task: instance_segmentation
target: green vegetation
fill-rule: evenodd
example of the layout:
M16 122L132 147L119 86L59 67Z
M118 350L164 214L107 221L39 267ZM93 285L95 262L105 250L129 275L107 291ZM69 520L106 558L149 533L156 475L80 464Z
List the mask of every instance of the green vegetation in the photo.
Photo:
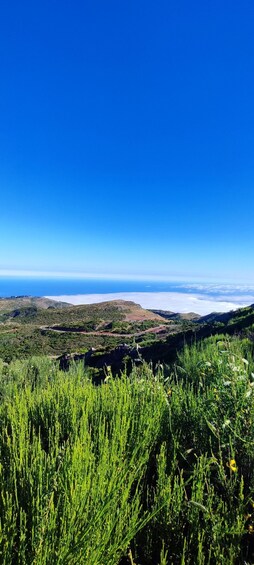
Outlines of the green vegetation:
M69 332L62 333L53 331L27 327L29 328L22 328L18 331L7 330L0 332L0 358L7 362L12 360L21 358L25 359L35 355L42 355L46 354L52 356L59 356L65 352L69 353L77 351L81 352L88 349L92 346L100 349L106 346L113 348L123 340L121 338L100 336L100 335L87 336L84 334L76 334Z
M98 304L77 306L73 306L63 303L57 303L48 299L41 298L23 297L25 298L0 299L0 357L8 362L13 359L28 358L32 355L42 355L59 356L64 353L82 352L91 348L113 348L124 341L129 344L133 343L133 338L140 332L145 332L151 328L165 324L165 320L151 312L144 310L133 302L123 301L115 301ZM158 336L154 333L153 340L157 340ZM169 323L169 334L173 329Z
M149 361L172 361L175 356L175 351L183 346L184 342L189 343L219 332L225 332L230 335L241 332L241 336L252 337L254 324L254 310L253 306L222 314L215 313L202 317L197 317L193 314L174 314L161 311L149 311L132 302L119 300L90 305L72 306L65 303L58 303L45 298L20 297L8 299L0 299L0 357L9 362L13 359L28 358L32 355L47 355L55 357L65 354L82 353L92 348L102 352L112 350L123 342L130 346L137 342L142 350L142 356ZM120 369L120 360L116 369ZM113 366L113 362L106 361ZM89 363L93 366L94 360Z
M14 301L2 301L1 315L8 313L10 321L15 321L15 324L34 323L47 326L56 325L61 325L66 323L87 322L91 321L100 323L102 319L108 321L125 319L125 314L132 310L132 303L127 303L119 304L120 301L115 301L98 304L74 306L69 305L61 308L52 307L42 308L38 302L21 306L19 299L16 306Z
M112 331L116 333L120 333L124 334L135 333L143 332L154 327L158 327L158 320L140 320L142 321L124 322L125 321L119 322L112 322L112 324L109 324L108 327L109 331ZM161 324L165 321L161 320Z
M23 296L19 296L15 297L4 298L0 297L0 313L7 312L23 308L35 307L41 309L50 309L48 308L60 309L65 308L70 306L70 304L63 302L57 301L43 297Z
M142 365L133 369L129 377L124 373L114 380L109 367L105 374L104 384L93 386L89 370L74 362L67 373L61 372L55 362L45 357L0 364L0 501L0 562L4 565L88 564L93 565L239 565L254 564L254 365L252 344L250 340L216 336L191 347L185 347L178 357L177 363L170 367Z

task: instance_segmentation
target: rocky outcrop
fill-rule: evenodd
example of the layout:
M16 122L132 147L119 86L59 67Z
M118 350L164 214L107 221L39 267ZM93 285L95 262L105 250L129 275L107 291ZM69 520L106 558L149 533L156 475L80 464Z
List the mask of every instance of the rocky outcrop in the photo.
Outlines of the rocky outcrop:
M103 369L110 366L113 373L121 371L126 363L132 362L137 364L142 362L142 358L138 346L132 347L124 343L119 345L110 351L98 351L93 348L83 354L74 353L72 354L65 354L59 357L60 369L64 370L68 370L69 366L72 361L83 361L85 365L91 367L99 369Z

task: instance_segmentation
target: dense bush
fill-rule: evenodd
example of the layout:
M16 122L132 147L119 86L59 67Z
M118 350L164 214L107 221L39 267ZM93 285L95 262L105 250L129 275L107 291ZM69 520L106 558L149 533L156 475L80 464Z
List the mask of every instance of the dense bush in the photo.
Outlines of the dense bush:
M0 562L4 565L86 564L91 565L192 565L219 565L253 563L254 518L254 371L250 342L212 338L200 345L185 349L165 378L163 366L153 369L146 364L134 369L129 377L124 374L113 380L110 368L105 372L105 382L100 386L94 386L82 365L72 365L68 373L61 372L55 363L47 358L35 358L0 365Z

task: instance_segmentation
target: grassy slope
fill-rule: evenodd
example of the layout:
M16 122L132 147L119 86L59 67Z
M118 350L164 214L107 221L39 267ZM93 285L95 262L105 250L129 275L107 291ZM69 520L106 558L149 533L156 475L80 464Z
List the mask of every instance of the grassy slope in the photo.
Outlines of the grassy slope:
M0 366L0 436L1 458L0 473L1 519L0 560L2 565L78 565L82 563L93 565L191 565L241 565L253 563L254 515L254 367L252 346L247 340L210 338L200 345L184 349L166 381L161 366L154 374L146 364L134 370L129 378L112 379L110 371L102 386L94 387L81 365L73 365L69 373L61 373L55 364L47 358L29 360Z

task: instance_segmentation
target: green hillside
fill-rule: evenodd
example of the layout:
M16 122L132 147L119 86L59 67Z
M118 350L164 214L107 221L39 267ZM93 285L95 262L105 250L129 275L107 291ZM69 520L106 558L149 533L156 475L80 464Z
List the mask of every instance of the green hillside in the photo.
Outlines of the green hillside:
M105 352L113 351L121 344L126 343L130 349L138 345L140 355L147 360L171 362L175 356L175 352L186 343L190 343L216 333L247 336L251 339L254 333L254 310L252 306L223 314L214 313L203 317L192 314L180 314L158 310L154 311L145 310L133 302L119 300L89 305L74 306L42 298L24 297L0 299L0 357L8 362L13 359L27 358L33 355L48 355L53 357L76 354L84 355L91 349L96 350L92 357L86 358L86 363L101 370L103 363L114 365L110 358L105 356ZM135 358L134 352L125 351L121 359ZM120 359L115 364L115 372L124 367Z
M113 348L124 341L130 344L135 340L144 341L155 341L179 330L179 323L166 320L160 316L142 308L138 305L130 301L113 301L89 305L73 306L63 303L57 304L46 299L18 298L0 301L0 351L0 357L7 361L16 358L24 358L34 355L40 355L44 354L58 356L66 352L86 352L90 347L101 348Z
M9 312L16 309L23 308L35 307L41 309L47 309L51 308L60 309L70 306L68 303L54 300L43 297L23 296L19 296L17 297L12 297L4 298L0 297L0 313L5 312Z

